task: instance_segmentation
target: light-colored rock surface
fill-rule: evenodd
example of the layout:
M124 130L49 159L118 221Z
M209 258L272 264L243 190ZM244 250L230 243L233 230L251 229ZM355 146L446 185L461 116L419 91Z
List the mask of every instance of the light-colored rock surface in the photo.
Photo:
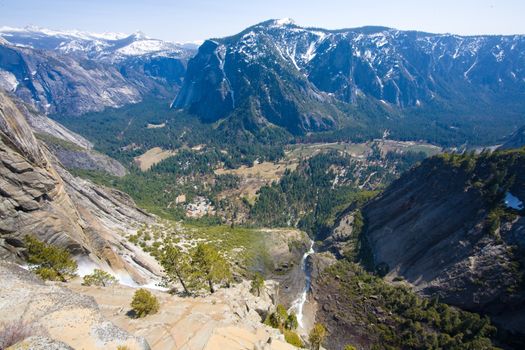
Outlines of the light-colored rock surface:
M143 338L134 336L103 318L96 302L92 297L75 293L63 285L45 283L29 272L13 264L0 262L0 280L1 284L0 293L0 321L7 322L13 322L19 320L26 322L32 322L40 326L49 334L49 338L62 342L75 349L103 349L114 350L120 345L127 345L129 349L148 350L149 346ZM68 349L62 345L55 343L46 348L46 341L42 339L27 339L26 343L36 349ZM22 350L23 346L19 344L18 348Z
M74 144L66 143L55 139L46 135L39 135L46 144L49 150L60 162L63 167L69 169L79 169L103 172L113 176L122 177L128 174L128 170L118 161L106 155L91 149L87 149L78 147Z
M32 336L27 338L8 348L10 350L72 350L74 349L62 342L45 337L39 336Z
M246 281L231 288L219 289L215 294L204 297L190 297L184 298L157 291L152 291L158 297L160 304L160 312L140 319L130 319L127 315L129 308L129 303L135 290L124 286L113 286L109 288L98 288L81 286L77 284L70 286L76 291L94 297L98 304L103 315L121 328L135 335L144 337L153 349L173 349L242 350L265 349L290 350L295 348L285 342L279 331L268 327L261 323L261 315L272 309L274 296L275 284L267 281L267 287L261 298L257 298L249 292L249 282Z
M131 277L141 284L154 274L160 274L160 268L151 257L125 240L122 235L134 232L142 223L154 221L151 216L137 208L130 197L121 192L97 186L88 181L76 178L62 168L58 161L34 136L24 116L8 96L0 94L0 258L20 261L23 237L29 233L42 240L66 248L79 259L86 260L119 274Z
M35 133L46 133L55 137L72 143L84 149L93 149L93 144L82 136L66 128L57 122L42 114L37 111L31 106L17 99L13 99L19 109L26 118L29 124Z

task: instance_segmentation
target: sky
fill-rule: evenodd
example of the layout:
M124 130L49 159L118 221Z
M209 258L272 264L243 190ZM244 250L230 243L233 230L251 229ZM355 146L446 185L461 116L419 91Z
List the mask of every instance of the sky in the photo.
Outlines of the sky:
M449 33L466 35L481 34L525 34L525 0L317 0L165 0L0 0L0 26L22 27L30 25L59 30L74 29L95 32L116 32L129 33L140 31L151 37L178 42L188 42L235 34L250 26L268 19L283 18L292 18L298 25L334 29L349 28L367 25L380 25L405 30L418 30L436 33Z

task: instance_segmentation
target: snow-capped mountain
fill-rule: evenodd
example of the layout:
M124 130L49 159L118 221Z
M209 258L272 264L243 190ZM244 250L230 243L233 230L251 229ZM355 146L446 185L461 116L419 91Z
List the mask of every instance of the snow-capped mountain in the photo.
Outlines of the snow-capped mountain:
M121 33L94 33L78 31L59 31L36 27L15 28L7 27L0 27L0 37L14 45L38 49L51 50L67 54L85 54L91 59L98 59L113 62L136 56L157 56L182 58L192 56L194 50L186 48L182 45L151 38L140 32L134 33L130 35Z
M77 115L110 107L119 107L129 103L139 102L147 95L170 97L178 91L185 73L187 60L194 54L195 50L172 43L150 38L141 33L129 35L117 33L106 33L100 34L75 31L59 31L30 27L22 29L2 27L0 31L0 87L17 95L43 112Z
M461 112L470 117L481 111L495 118L501 95L508 102L509 95L519 107L511 112L525 111L525 36L466 36L433 34L411 31L403 31L382 27L368 27L338 30L330 30L299 27L291 19L267 21L249 28L234 36L205 42L200 48L196 57L190 60L184 85L173 104L174 108L187 108L205 119L226 117L240 108L246 108L256 116L256 120L266 119L293 132L330 128L337 125L337 111L325 108L327 104L336 105L332 100L355 106L364 99L375 101L389 109L403 111L430 108L446 108L451 104L461 107Z

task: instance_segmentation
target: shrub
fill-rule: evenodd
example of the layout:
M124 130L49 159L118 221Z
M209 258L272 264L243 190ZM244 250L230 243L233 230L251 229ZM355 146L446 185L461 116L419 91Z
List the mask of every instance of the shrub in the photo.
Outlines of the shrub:
M289 314L285 322L285 328L289 330L292 330L297 329L298 325L298 323L297 316L293 312Z
M344 348L344 350L357 350L357 348L355 346L351 345L346 345Z
M15 320L17 321L5 322L0 323L0 349L6 349L11 346L31 336L39 335L43 336L47 335L47 331L40 326L34 323L30 323L19 320Z
M149 291L145 289L140 289L135 292L131 304L132 309L139 318L144 317L147 315L157 313L159 309L159 304L157 298Z
M309 340L311 344L313 350L319 350L321 345L323 341L326 336L326 329L322 324L318 323L314 325L314 326L310 332L309 336Z
M299 335L295 332L291 330L285 330L284 333L285 341L292 345L300 348L304 346L304 345Z
M28 257L28 262L32 265L31 270L33 271L43 279L48 280L57 280L65 282L70 278L74 277L77 269L77 264L71 257L71 256L67 250L42 242L31 236L25 236L25 242L26 250Z
M116 278L110 274L104 271L99 269L95 269L92 274L84 276L82 285L89 286L100 286L105 287L113 284L117 282Z
M251 293L258 297L260 297L261 291L264 286L264 280L262 276L258 271L254 276L251 282Z

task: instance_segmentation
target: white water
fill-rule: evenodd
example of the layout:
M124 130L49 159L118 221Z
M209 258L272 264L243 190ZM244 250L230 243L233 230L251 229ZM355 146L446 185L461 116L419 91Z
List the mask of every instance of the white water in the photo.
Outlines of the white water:
M301 268L305 275L305 286L302 293L299 296L292 304L288 312L295 312L298 322L299 328L304 329L303 318L303 307L306 302L308 293L309 293L311 285L311 279L310 270L309 272L306 265L306 261L309 256L315 252L313 248L314 244L314 241L311 241L309 250L303 255L301 262Z

